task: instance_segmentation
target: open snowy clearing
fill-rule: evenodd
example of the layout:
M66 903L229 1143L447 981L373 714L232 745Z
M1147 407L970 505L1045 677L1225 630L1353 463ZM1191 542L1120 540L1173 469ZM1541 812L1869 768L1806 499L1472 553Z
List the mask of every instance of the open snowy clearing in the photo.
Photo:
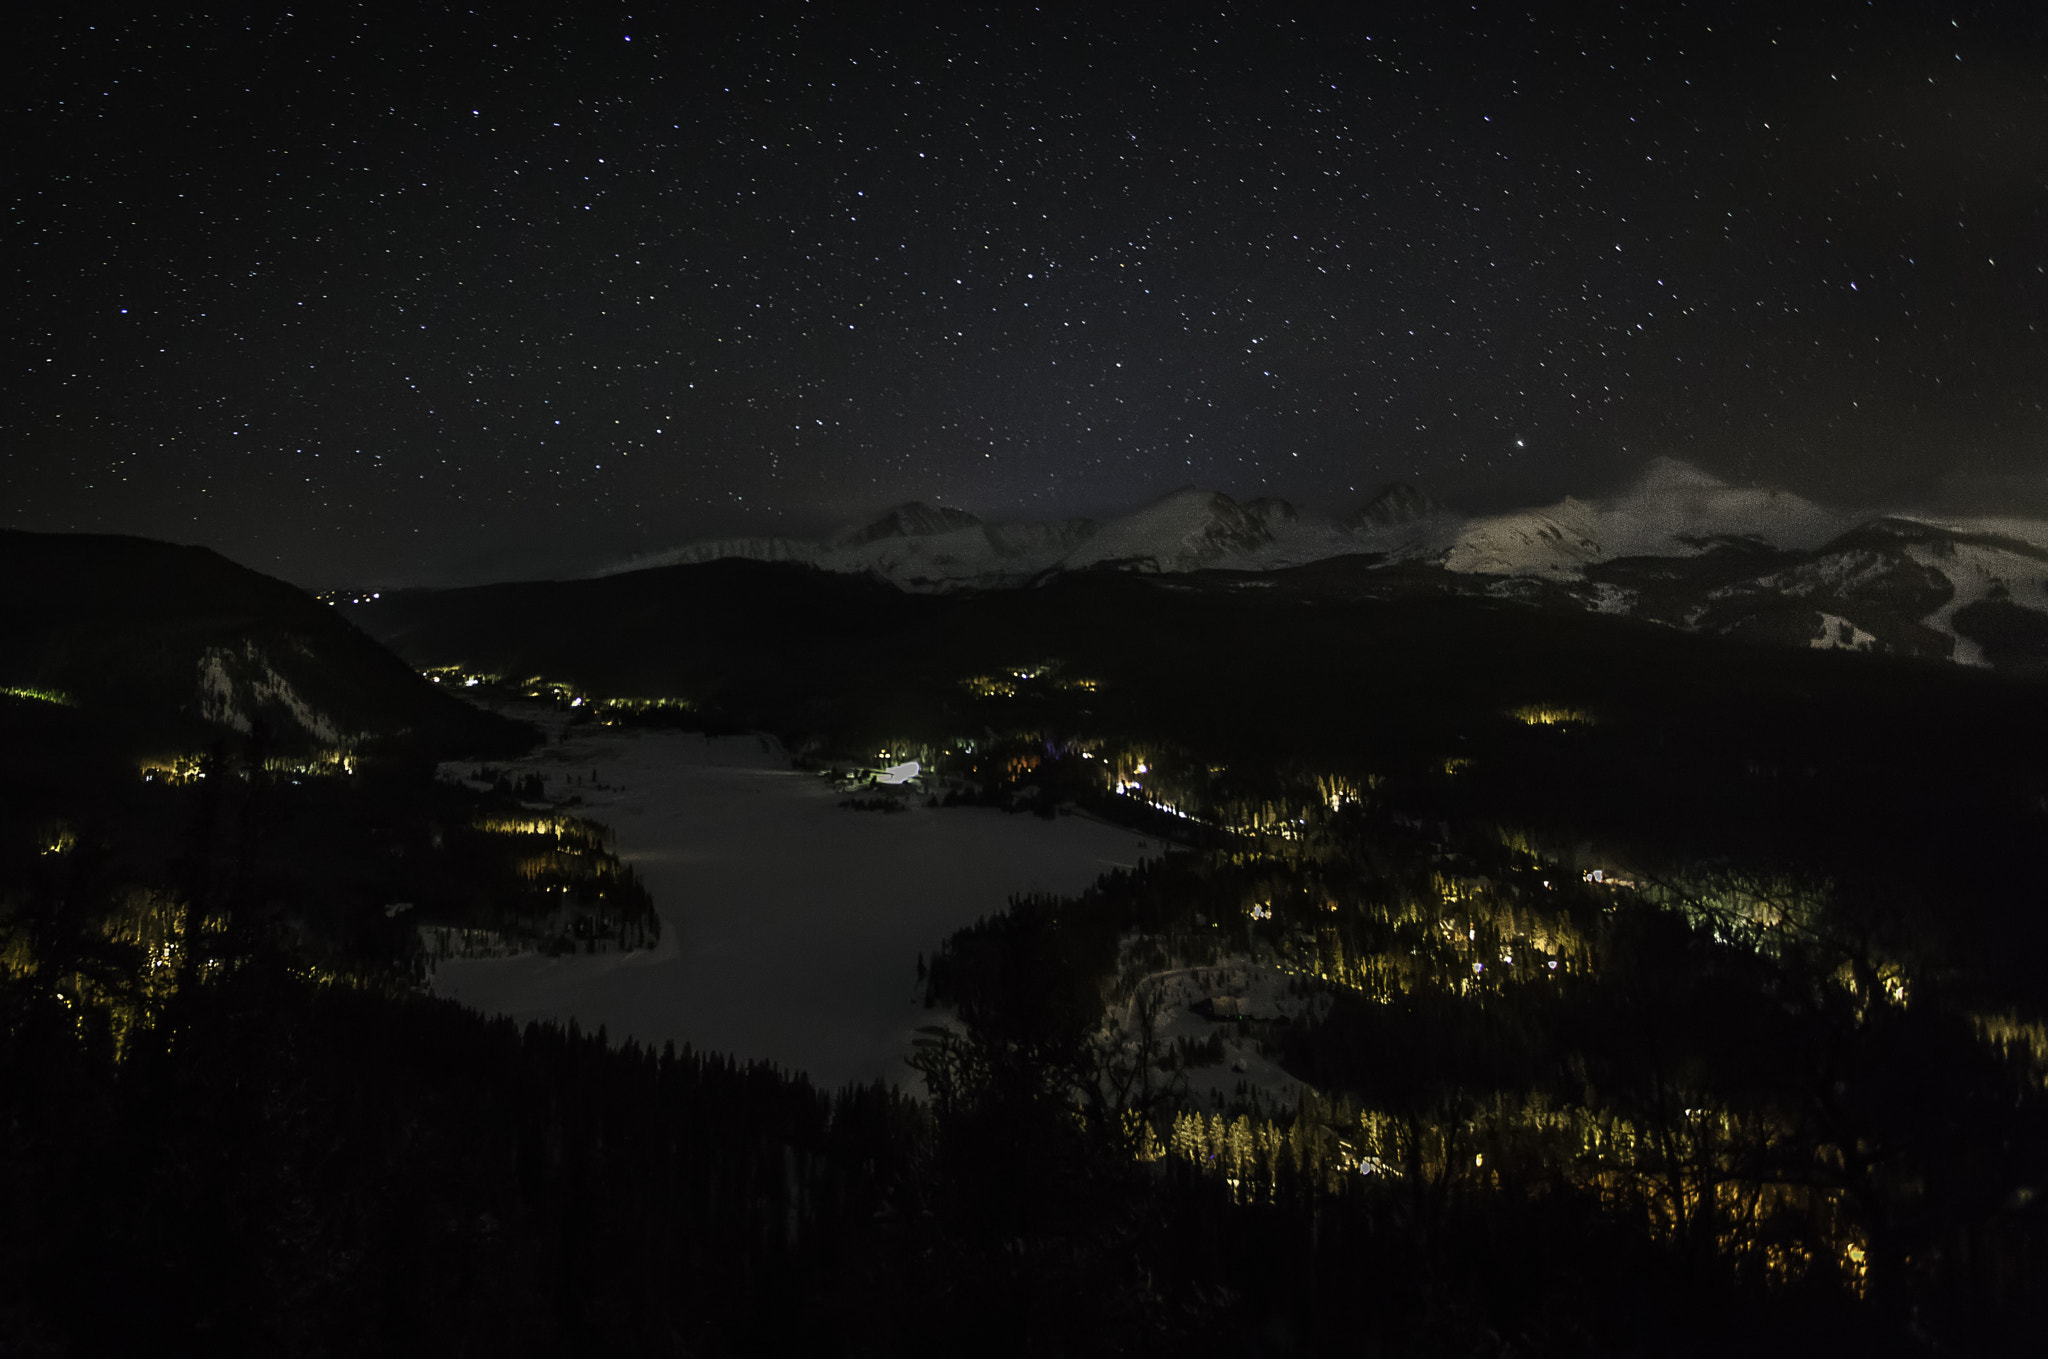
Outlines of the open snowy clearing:
M788 760L765 740L582 727L507 770L543 773L551 801L580 794L584 805L569 810L613 826L620 856L634 865L652 892L663 923L660 948L641 952L442 961L433 980L434 992L491 1014L604 1026L613 1041L674 1042L805 1071L823 1088L883 1078L901 1084L915 1079L904 1064L915 1028L937 1018L921 1006L915 961L955 930L1002 908L1013 893L1076 893L1107 871L1163 849L1157 841L1080 816L1049 820L988 809L925 809L889 815L841 809L841 793L822 777L790 770ZM473 765L444 766L444 776L462 777Z

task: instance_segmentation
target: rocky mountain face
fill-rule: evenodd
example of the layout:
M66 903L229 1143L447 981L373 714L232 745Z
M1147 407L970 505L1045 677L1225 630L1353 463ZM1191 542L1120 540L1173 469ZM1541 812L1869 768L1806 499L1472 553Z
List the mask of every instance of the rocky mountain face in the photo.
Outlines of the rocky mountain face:
M1188 488L1106 524L1057 564L1065 570L1108 567L1149 572L1182 572L1221 565L1270 544L1275 538L1268 524L1285 502L1261 501L1262 512L1251 512L1222 493Z
M1209 570L1272 573L1343 557L1389 572L1381 583L1632 617L1660 625L1771 644L1850 649L2017 671L2048 671L2048 524L2022 520L1941 522L1901 516L1859 517L1777 491L1732 485L1666 458L1618 496L1484 516L1461 515L1412 485L1393 482L1342 516L1319 515L1273 497L1239 503L1221 492L1188 488L1111 520L994 524L957 509L912 503L825 541L748 537L695 544L619 564L599 574L728 558L799 562L833 572L869 575L915 593L1013 588L1075 570L1112 570L1170 574Z
M1340 521L1348 528L1366 531L1390 529L1419 522L1445 513L1444 508L1425 492L1407 483L1395 482L1383 488L1365 504Z
M834 547L855 548L886 539L936 536L981 527L982 521L971 513L953 508L928 506L920 502L911 502L891 510L872 523L850 531L834 540Z

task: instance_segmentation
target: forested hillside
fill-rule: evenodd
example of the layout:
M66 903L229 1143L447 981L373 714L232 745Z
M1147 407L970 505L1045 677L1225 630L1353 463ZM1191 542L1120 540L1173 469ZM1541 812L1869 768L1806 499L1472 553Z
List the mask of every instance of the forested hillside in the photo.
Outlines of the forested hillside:
M376 662L473 726L417 727L327 757L212 718L207 745L155 764L97 736L95 703L22 683L0 703L44 755L11 766L0 892L0 1172L8 1186L0 1336L32 1354L480 1351L519 1353L1179 1353L1199 1344L1252 1353L2006 1353L2047 1321L2048 998L2037 852L2048 824L2048 710L2038 683L1878 657L1754 648L1623 621L1368 589L1340 562L1277 583L1086 574L1004 595L925 598L795 568L729 563L596 581L384 598L354 612L406 657ZM932 1009L914 1064L928 1100L876 1088L818 1092L802 1076L538 1025L519 1031L418 994L434 932L524 949L641 949L661 921L603 825L489 763L532 733L461 705L450 692L553 703L566 721L774 732L804 765L849 781L848 815L916 802L1107 819L1172 847L1072 898L1023 897L919 960ZM455 729L481 744L438 780Z

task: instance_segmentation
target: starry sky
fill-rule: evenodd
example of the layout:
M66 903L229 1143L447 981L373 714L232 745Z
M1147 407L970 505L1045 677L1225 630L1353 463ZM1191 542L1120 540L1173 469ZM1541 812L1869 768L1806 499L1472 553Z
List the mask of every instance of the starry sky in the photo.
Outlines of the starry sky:
M1656 455L1845 504L2048 511L2048 13L2034 4L1789 5L872 7L849 4L236 8L134 18L47 5L17 24L0 72L7 126L0 526L142 534L208 546L307 586L474 580L573 569L714 533L827 531L916 497L1000 518L1112 513L1189 484L1343 510L1398 477L1478 511L1612 489Z

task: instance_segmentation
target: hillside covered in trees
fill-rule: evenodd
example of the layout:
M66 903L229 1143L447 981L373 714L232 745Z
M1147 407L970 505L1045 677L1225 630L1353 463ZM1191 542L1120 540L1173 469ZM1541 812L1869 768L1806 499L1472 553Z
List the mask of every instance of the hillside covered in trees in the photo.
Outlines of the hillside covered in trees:
M1080 575L1008 595L915 597L796 569L727 562L597 581L393 597L344 611L397 653L384 703L462 718L403 723L330 757L205 704L208 650L240 647L232 610L193 609L210 633L185 659L150 661L134 684L192 685L166 762L131 735L97 745L102 699L17 676L0 709L37 757L9 762L0 867L1 1334L15 1353L903 1353L948 1346L992 1353L1443 1354L2013 1352L2048 1319L2048 1039L2038 847L2048 826L2048 714L2039 683L1865 656L1759 650L1615 620L1357 592L1333 562L1297 579ZM553 702L574 720L773 732L806 766L865 781L846 814L911 800L1113 820L1175 847L1072 898L1021 897L923 961L930 1022L914 1063L928 1095L813 1088L802 1075L541 1024L519 1030L420 995L422 924L530 948L642 948L661 921L603 826L492 769L535 734L452 699L448 691ZM112 608L95 647L118 669L124 615Z

